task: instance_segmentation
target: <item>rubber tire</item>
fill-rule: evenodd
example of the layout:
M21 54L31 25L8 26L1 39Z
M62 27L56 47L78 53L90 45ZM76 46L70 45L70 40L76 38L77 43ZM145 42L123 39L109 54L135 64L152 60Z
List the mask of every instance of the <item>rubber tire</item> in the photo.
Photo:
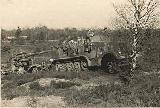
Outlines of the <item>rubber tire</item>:
M116 63L112 62L108 62L107 66L107 70L106 71L111 74L114 74L119 73L120 69Z
M101 63L101 69L106 72L111 74L115 74L118 73L118 69L117 71L118 67L118 64L117 66L116 61L117 59L115 55L111 53L109 53L105 54L102 58ZM116 70L116 68L117 68L117 69Z

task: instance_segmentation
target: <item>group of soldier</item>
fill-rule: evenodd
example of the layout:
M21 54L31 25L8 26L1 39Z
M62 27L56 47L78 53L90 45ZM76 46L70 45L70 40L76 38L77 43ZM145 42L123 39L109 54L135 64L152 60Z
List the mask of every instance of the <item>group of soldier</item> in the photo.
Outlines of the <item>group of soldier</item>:
M80 37L76 37L78 38L74 40L74 39L67 40L66 38L65 42L64 40L60 46L60 50L61 50L62 50L62 53L60 54L59 55L61 56L63 52L63 54L66 54L66 56L71 56L81 54L82 52L86 52L90 53L91 51L91 45L92 47L91 41L91 37L92 37L90 34L85 37L86 38ZM60 52L61 52L61 51L58 51Z

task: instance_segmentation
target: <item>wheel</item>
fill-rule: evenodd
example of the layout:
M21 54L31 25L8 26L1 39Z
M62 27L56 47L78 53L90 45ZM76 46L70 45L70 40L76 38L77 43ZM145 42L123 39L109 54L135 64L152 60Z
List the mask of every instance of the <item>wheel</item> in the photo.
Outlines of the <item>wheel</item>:
M56 71L59 71L60 70L60 66L61 65L57 64L56 64L55 68L56 66Z
M56 64L56 71L66 71L66 64Z
M76 71L80 71L81 70L80 63L78 62L74 62L74 68Z
M67 70L67 66L64 62L64 64L62 64L62 66L60 70L61 71L63 72Z
M119 71L119 67L116 62L117 61L116 56L111 53L109 53L105 54L102 58L101 63L101 67L103 71L107 72L112 74L120 72Z
M107 67L107 69L108 73L112 74L115 73L114 64L113 62L108 62Z
M37 73L38 72L38 68L36 67L34 67L32 71L32 73Z
M108 73L113 74L119 73L120 71L120 67L114 62L108 62L107 65L107 69Z
M88 64L87 61L81 61L81 65L80 63L81 68L83 71L87 69L88 68Z
M68 63L66 64L67 66L67 70L70 71L74 70L74 64L72 63Z

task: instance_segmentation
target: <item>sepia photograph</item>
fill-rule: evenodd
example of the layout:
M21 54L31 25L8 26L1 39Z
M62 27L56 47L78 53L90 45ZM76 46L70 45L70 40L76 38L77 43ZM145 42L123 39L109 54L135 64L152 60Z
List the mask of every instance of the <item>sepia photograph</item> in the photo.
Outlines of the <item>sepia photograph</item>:
M0 103L2 108L71 108L99 108L122 107L160 107L160 0L0 0L0 30L1 64L1 99Z

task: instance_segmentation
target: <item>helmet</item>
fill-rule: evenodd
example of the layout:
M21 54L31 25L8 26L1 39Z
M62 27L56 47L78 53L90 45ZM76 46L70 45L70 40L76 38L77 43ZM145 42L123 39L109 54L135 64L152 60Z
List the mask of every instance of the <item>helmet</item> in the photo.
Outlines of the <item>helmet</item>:
M89 36L93 37L94 36L94 32L91 30L89 30L88 33Z

